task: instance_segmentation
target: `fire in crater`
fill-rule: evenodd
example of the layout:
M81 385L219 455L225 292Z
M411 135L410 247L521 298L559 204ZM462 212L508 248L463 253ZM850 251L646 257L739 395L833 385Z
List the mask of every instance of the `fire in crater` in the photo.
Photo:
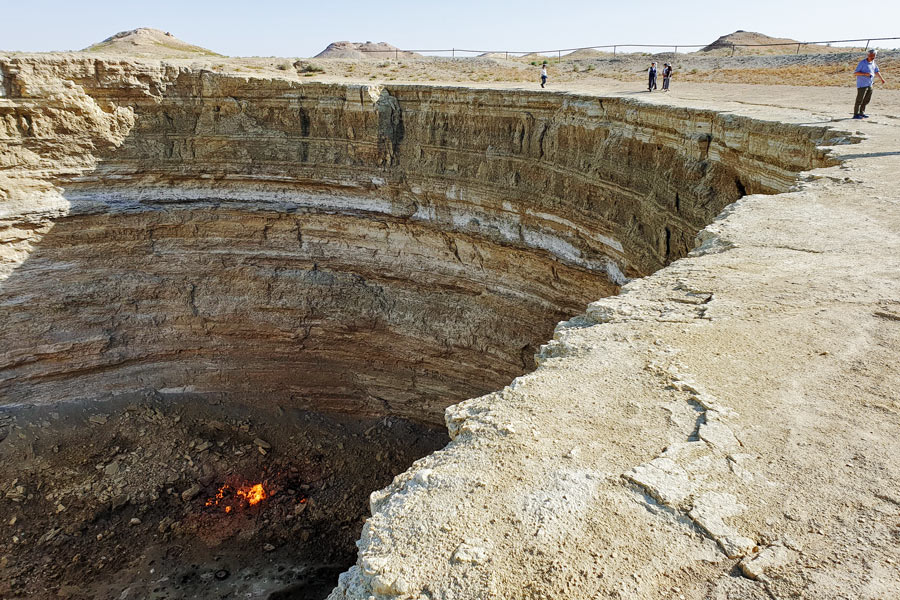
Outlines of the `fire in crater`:
M246 500L250 506L256 505L267 497L266 491L261 483L259 483L247 488L238 489L236 495Z
M247 485L236 487L226 483L217 492L215 496L207 500L205 504L206 507L223 507L225 513L230 513L236 508L244 505L249 506L254 506L258 504L269 496L262 483L258 483L251 485Z

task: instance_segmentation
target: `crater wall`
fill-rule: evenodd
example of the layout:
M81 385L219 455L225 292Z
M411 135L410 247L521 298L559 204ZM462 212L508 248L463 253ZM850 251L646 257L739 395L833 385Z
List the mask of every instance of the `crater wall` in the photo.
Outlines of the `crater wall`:
M829 162L819 146L833 142L833 132L707 112L578 95L421 86L333 85L232 76L153 62L13 58L0 60L5 95L0 102L0 144L3 150L1 236L5 280L0 288L0 316L9 326L0 331L0 397L3 402L53 403L148 389L371 415L394 414L438 425L446 405L499 388L533 367L533 354L559 321L580 313L591 302L687 253L697 231L742 194L783 192L798 172Z

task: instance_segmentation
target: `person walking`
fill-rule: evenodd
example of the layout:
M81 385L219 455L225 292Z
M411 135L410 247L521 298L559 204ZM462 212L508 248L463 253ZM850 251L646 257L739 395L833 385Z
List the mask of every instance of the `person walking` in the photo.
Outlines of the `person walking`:
M668 92L669 90L670 80L672 72L672 66L668 63L664 63L663 76L663 91Z
M876 50L873 49L868 51L867 57L859 62L854 73L857 79L857 94L854 109L853 119L864 119L869 117L865 113L865 108L871 100L875 74L877 74L883 85L885 81L875 61L877 54Z
M649 78L648 87L648 91L651 92L657 88L657 71L656 62L652 62L650 67L648 71Z
M547 63L545 62L542 64L540 78L541 76L541 88L544 88L548 78L547 69Z

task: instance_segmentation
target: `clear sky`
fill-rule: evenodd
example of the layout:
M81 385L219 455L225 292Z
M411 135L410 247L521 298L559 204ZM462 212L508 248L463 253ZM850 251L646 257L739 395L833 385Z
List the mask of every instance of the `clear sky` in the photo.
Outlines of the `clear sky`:
M488 0L352 0L348 1L222 0L81 1L75 0L2 0L0 49L27 51L79 50L121 31L149 26L171 32L181 40L232 56L313 56L333 41L385 41L405 49L458 48L529 51L619 43L706 44L725 34L740 29L806 41L900 36L900 1L869 4L832 0L659 1L655 0L610 2L591 0L495 2ZM900 47L900 39L881 46Z

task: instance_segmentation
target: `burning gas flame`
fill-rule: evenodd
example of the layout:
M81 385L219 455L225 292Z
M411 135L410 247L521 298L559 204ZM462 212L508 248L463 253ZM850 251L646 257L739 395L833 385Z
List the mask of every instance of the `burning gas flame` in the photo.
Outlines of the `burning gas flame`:
M261 483L259 483L247 488L242 488L237 491L236 495L247 500L248 504L251 506L258 504L262 500L266 499L267 495Z
M205 506L210 507L218 507L224 504L224 512L231 513L234 509L236 505L240 505L246 502L248 506L255 506L269 496L262 483L256 483L258 484L242 486L236 489L229 484L225 484L219 489L214 497L210 498L205 502Z
M209 507L212 506L218 506L219 502L224 499L225 493L231 487L226 484L221 487L218 491L215 497L211 498L206 501L205 506Z

